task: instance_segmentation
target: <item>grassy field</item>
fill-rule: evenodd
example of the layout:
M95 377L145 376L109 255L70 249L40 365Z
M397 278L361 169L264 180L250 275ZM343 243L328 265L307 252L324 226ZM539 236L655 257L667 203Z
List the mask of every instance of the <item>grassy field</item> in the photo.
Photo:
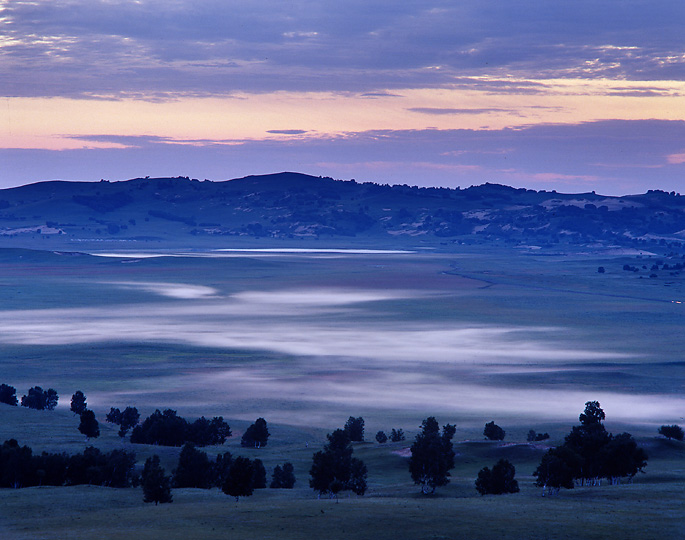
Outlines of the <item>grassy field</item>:
M61 404L52 413L0 406L0 441L13 437L37 451L82 452L86 444L67 405L72 392L82 389L101 423L102 436L91 443L104 450L123 446L114 428L103 421L110 407L138 406L144 416L159 408L173 408L186 417L224 415L235 433L223 447L207 449L262 458L268 470L287 460L293 462L298 482L294 491L262 490L237 504L217 490L176 490L171 506L144 506L140 489L117 490L86 486L0 490L0 538L302 538L675 538L682 537L685 446L656 438L659 424L682 423L685 400L683 309L685 279L660 272L658 279L622 271L623 264L652 264L657 257L585 252L561 253L453 246L404 254L256 254L220 257L107 258L0 249L0 382L15 386L20 397L33 384L57 389ZM585 401L599 399L607 414L607 430L633 432L650 456L647 472L630 485L577 489L542 498L531 476L546 446L525 444L527 429L551 433L550 445L557 444L575 423ZM349 415L365 417L367 441L380 429L403 428L409 437L405 444L358 443L354 451L370 468L367 496L318 501L307 485L311 457L331 430L342 426ZM450 484L433 497L420 497L408 474L405 453L423 418L430 415L457 425L457 462ZM516 466L522 493L499 497L479 497L472 485L479 469L491 465L504 456ZM247 451L239 447L240 433L258 416L266 417L272 433L267 449ZM135 445L139 463L157 452L168 472L175 467L179 450ZM508 432L504 445L482 442L482 426L493 419Z

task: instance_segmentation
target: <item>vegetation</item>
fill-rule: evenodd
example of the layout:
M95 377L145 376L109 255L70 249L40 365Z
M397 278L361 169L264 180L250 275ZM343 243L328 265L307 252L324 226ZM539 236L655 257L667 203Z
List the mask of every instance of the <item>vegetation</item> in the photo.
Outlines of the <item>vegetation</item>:
M337 497L340 492L348 490L363 496L367 488L367 469L365 464L359 459L352 457L353 451L348 433L344 430L338 429L327 435L328 442L321 451L316 452L313 457L313 462L310 472L310 487L318 492L319 496L327 494L331 497Z
M77 415L81 415L87 408L86 396L80 390L75 392L72 396L70 407L70 410Z
M658 433L664 436L668 439L673 439L679 441L683 441L685 435L683 430L680 426L676 425L664 425L659 428Z
M344 430L347 434L351 442L362 442L364 439L364 425L365 423L363 417L357 417L357 418L350 416L345 425Z
M58 393L52 388L44 391L40 386L34 386L36 387L30 388L27 395L22 396L21 401L21 406L39 410L53 410L56 406L58 402Z
M393 428L391 431L390 436L390 440L393 442L400 442L405 440L405 435L403 430L401 429L397 429Z
M296 481L294 474L294 468L291 462L285 462L282 467L280 465L276 465L273 472L270 488L279 489L293 489Z
M242 457L238 457L233 460L226 478L222 486L222 491L226 494L233 497L238 501L240 497L247 497L251 496L255 488L254 482L256 473L254 462L247 458Z
M13 406L18 406L18 401L16 395L16 389L13 387L3 383L4 384L0 384L0 403L7 404Z
M420 485L424 494L434 493L436 488L449 484L450 471L454 466L454 460L455 454L452 443L452 439L456 431L455 426L447 424L443 427L441 435L438 421L433 417L429 417L422 422L422 432L417 435L415 440L411 447L411 457L409 461L409 470L414 483Z
M384 431L378 431L375 436L376 441L380 444L387 442L388 438Z
M499 426L494 423L494 420L485 425L483 433L488 440L499 441L503 440L505 436L505 431Z
M267 423L263 418L258 418L255 422L249 426L243 435L241 441L241 446L259 448L266 446L270 435L268 430Z
M100 434L99 424L97 420L93 411L87 409L80 413L80 423L78 427L79 432L85 435L87 439L93 438L97 438Z
M146 460L142 474L141 482L144 496L143 501L147 503L154 502L156 506L160 503L172 503L171 485L171 481L170 477L165 475L165 470L161 467L159 456L156 454Z
M198 446L204 446L222 444L232 434L228 425L221 417L215 417L210 421L202 417L191 423L187 422L184 418L178 416L174 410L167 409L162 412L157 410L132 431L131 438L132 443L159 445L166 446L181 446L187 442L191 442Z
M538 442L549 439L550 435L547 433L536 433L536 431L531 429L528 433L527 436L527 441L530 442Z
M518 483L515 477L515 468L507 459L500 459L491 470L487 467L485 467L479 471L475 486L477 490L481 495L492 494L497 495L509 493L519 493L519 488Z
M606 416L598 401L588 401L579 417L581 424L573 427L571 431L566 437L563 446L549 450L534 473L537 478L536 485L547 489L550 493L557 492L562 487L571 489L576 481L583 485L599 485L603 477L613 484L618 484L623 476L631 479L646 466L647 456L644 450L638 447L636 442L630 434L622 433L615 436L608 433L602 423Z
M111 408L109 413L106 416L106 421L120 426L120 429L118 433L120 437L124 438L129 430L138 425L140 417L140 415L136 407L132 407L128 406L122 413L118 408Z
M82 453L69 456L63 453L52 453L44 452L40 455L34 455L31 448L21 445L13 438L4 442L0 449L0 487L20 488L44 485L60 486L86 484L113 487L130 487L135 481L134 467L135 461L135 453L122 450L115 450L105 453L91 446Z

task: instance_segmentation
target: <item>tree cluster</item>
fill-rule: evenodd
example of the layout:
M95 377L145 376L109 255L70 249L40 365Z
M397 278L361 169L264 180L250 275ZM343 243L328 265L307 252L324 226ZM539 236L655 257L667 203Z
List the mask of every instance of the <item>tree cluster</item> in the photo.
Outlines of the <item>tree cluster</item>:
M165 474L165 470L161 467L159 456L155 454L146 460L141 477L141 481L143 490L143 500L145 503L154 502L156 505L160 503L171 503L173 499L171 492L171 478Z
M647 456L630 434L624 433L613 435L607 432L602 422L605 418L605 414L596 400L585 403L585 409L579 417L580 425L573 427L571 431L565 438L564 444L547 452L535 472L537 486L545 488L551 493L563 488L572 489L575 483L582 485L599 485L603 477L613 484L620 483L621 478L626 477L630 480L647 465Z
M285 462L283 466L277 465L274 469L270 486L270 488L281 489L291 489L294 487L296 480L294 474L294 470L293 465L289 462Z
M530 429L527 435L527 441L530 442L538 442L549 439L550 435L547 433L536 433L535 430L534 430Z
M34 455L30 447L20 446L14 438L4 442L0 449L0 487L18 488L45 485L59 486L84 484L114 487L129 487L137 481L134 472L135 460L135 453L122 450L115 450L105 453L93 447L87 447L83 453L70 455L63 453L52 453L44 452L40 455Z
M267 445L268 438L270 434L265 419L260 417L252 424L247 428L241 439L241 447L249 447L260 448Z
M231 430L222 417L217 417L207 420L204 416L191 423L177 415L176 411L167 409L162 412L157 410L140 424L133 429L130 439L132 443L143 444L149 444L165 446L181 446L187 442L200 446L223 444L227 437L231 437Z
M367 488L367 469L363 461L353 457L353 450L348 432L342 429L338 429L327 435L328 442L321 451L316 452L313 457L313 462L310 472L310 487L318 492L319 496L327 494L331 497L336 497L342 491L350 491L363 496Z
M402 429L398 429L392 428L389 438L385 432L381 430L376 433L375 438L378 443L382 444L388 441L388 438L392 442L399 442L405 440L405 436Z
M123 412L118 408L110 408L110 412L106 416L106 421L120 426L118 434L121 438L125 437L128 431L138 425L140 417L140 415L136 407L132 407L128 406Z
M449 483L449 472L454 466L455 453L453 449L452 440L457 428L453 425L447 424L443 427L441 434L437 420L433 417L429 417L422 422L422 430L417 436L411 447L411 456L409 462L409 469L414 483L421 486L423 494L433 493L437 487L443 486Z
M475 486L477 490L481 495L492 494L496 495L510 493L515 493L519 492L518 481L514 478L515 474L515 468L507 459L500 459L491 470L487 467L485 467L479 471Z
M43 390L40 386L36 386L29 389L27 395L22 396L21 401L21 406L39 410L52 410L56 407L59 398L57 392L53 389Z

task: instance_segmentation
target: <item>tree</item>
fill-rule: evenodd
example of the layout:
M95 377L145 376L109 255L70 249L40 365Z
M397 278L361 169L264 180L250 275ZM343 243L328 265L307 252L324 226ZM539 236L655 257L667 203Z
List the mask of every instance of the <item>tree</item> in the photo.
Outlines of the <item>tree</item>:
M118 435L123 438L129 430L133 428L139 423L140 415L136 407L132 407L128 406L120 415L117 422L120 426L120 431L119 429Z
M18 406L18 401L16 395L16 389L13 387L6 384L0 384L0 403L7 404L13 406Z
M589 401L585 403L585 407L584 412L579 415L579 419L582 425L585 426L600 424L605 418L605 414L598 401Z
M160 503L168 503L172 502L172 497L170 485L171 481L170 477L165 475L165 471L160 465L160 458L156 454L146 460L141 478L144 495L144 502L148 503L153 501L156 505Z
M213 482L214 486L221 488L224 484L228 476L233 459L230 452L226 452L222 454L218 454L213 465Z
M448 424L444 426L442 434L440 434L439 425L435 417L429 417L422 422L422 431L417 436L411 448L411 456L409 462L409 469L414 483L420 485L424 494L433 493L437 487L446 485L449 481L449 472L454 466L454 459L455 455L451 441L455 432L455 426Z
M390 436L390 440L393 442L400 442L405 440L405 435L402 429L398 429L392 428Z
M40 386L34 386L36 387L30 388L27 395L22 396L21 401L21 406L22 406L38 410L53 410L58 402L58 393L53 389L49 389L45 392Z
M349 490L359 495L364 495L367 487L367 469L364 463L359 459L352 457L353 451L348 433L340 428L327 435L328 442L321 451L315 453L310 471L310 487L319 492L319 496L326 494L337 497L338 492Z
M364 425L365 423L362 417L355 418L350 416L345 424L344 429L347 433L351 441L356 442L362 442L364 439Z
M485 425L483 433L486 438L490 440L500 441L504 439L505 435L505 431L499 426L494 423L494 420Z
M253 460L253 466L254 470L253 479L253 489L262 489L266 488L266 470L263 464L262 460L257 458Z
M549 493L558 492L560 488L572 489L574 486L574 480L578 475L582 466L582 458L572 450L566 446L561 446L548 450L544 455L533 475L537 478L536 485L548 490Z
M110 412L106 415L106 422L111 423L113 423L119 425L121 424L121 417L122 413L121 412L118 408L112 408L114 407L110 408Z
M477 490L481 495L490 494L497 494L515 493L519 492L519 488L517 480L515 480L515 467L507 460L501 459L494 465L492 471L487 467L483 468L479 473L475 485Z
M251 496L254 489L254 464L250 459L242 457L237 457L232 462L226 478L222 486L222 491L227 495L235 497L237 502L242 495L242 497Z
M277 465L274 469L270 488L283 489L292 489L296 481L294 474L294 469L292 463L286 462L283 466Z
M174 487L183 488L187 487L209 489L214 483L214 469L206 453L196 449L192 443L186 443L181 450L177 467L173 472Z
M682 441L685 437L683 430L680 426L676 425L664 425L659 428L658 433L664 436L668 439L674 439L678 441Z
M79 390L74 393L71 400L70 410L76 414L81 415L87 408L86 397L83 392Z
M258 418L255 422L249 426L243 435L241 441L241 446L259 448L267 445L268 438L270 434L267 427L267 422L262 418Z
M643 470L647 463L647 455L645 451L637 446L635 439L629 433L622 433L611 437L611 439L601 450L601 460L603 464L603 476L608 479L611 484L619 484L622 477L628 477L630 482L635 475Z
M387 442L388 438L386 434L382 431L378 431L375 437L376 441L380 444Z
M85 435L87 439L96 438L100 435L99 424L96 419L94 412L90 410L86 409L81 413L80 418L80 423L78 427L79 432Z

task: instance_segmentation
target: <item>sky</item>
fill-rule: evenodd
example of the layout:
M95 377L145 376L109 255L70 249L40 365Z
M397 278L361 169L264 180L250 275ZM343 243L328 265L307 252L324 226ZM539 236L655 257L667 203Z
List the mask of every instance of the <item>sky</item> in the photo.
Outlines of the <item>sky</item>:
M681 0L338 0L0 0L0 188L47 180L120 180L143 176L179 176L216 180L288 170L342 179L427 186L465 187L490 182L537 189L617 195L656 189L685 192L685 3Z

